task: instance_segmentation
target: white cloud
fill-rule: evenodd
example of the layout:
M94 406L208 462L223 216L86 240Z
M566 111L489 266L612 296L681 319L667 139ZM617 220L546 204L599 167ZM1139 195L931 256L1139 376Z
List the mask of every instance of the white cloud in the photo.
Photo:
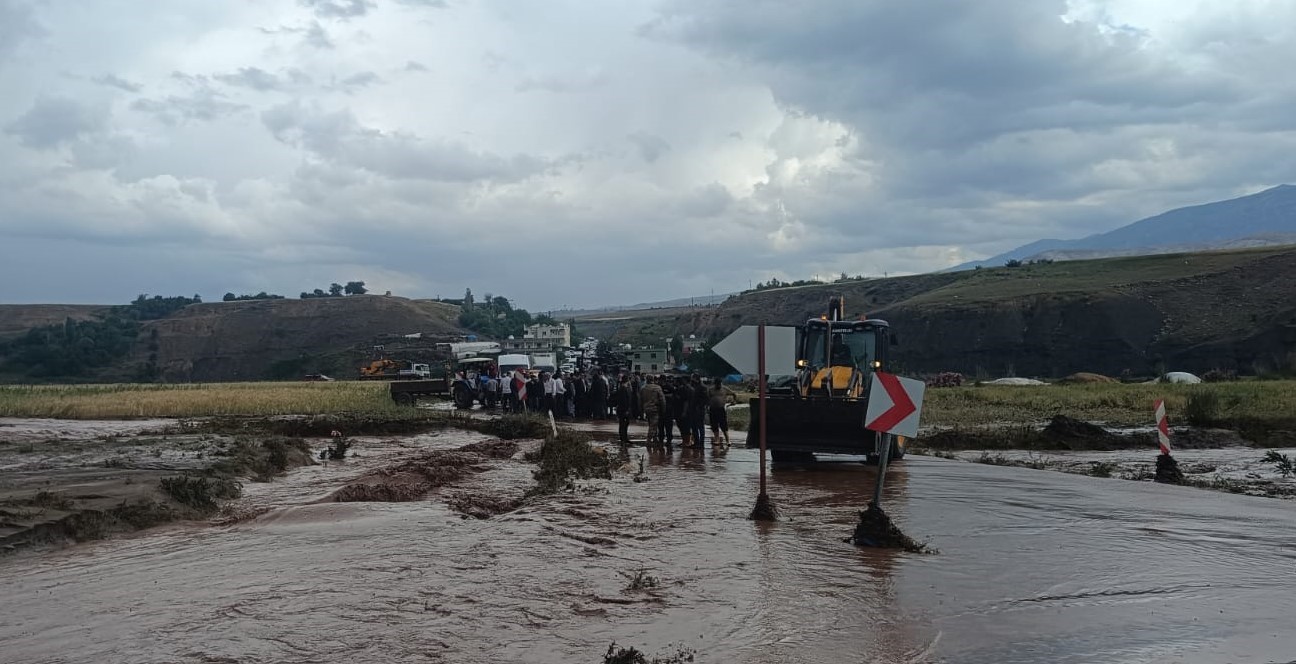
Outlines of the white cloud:
M1296 91L1284 69L1296 53L1296 4L1263 1L1072 0L899 3L881 0L819 0L808 6L711 0L645 0L623 3L450 3L437 0L272 0L255 3L176 2L133 4L0 1L0 252L0 277L13 283L31 263L15 252L82 256L86 278L40 281L11 300L126 300L138 292L300 291L341 279L365 279L375 288L417 296L491 290L533 308L655 299L745 287L750 278L919 272L943 267L1045 236L1078 236L1113 227L1175 205L1202 202L1294 179L1296 130L1289 113ZM151 252L168 257L161 268L140 259Z

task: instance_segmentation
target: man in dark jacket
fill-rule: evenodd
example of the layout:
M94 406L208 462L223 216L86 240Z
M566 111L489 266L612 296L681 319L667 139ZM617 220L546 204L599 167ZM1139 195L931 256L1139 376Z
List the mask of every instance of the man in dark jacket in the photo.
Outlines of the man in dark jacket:
M575 411L575 417L579 419L588 418L589 414L587 382L583 373L578 373L574 378L572 382L572 394L574 395Z
M695 372L691 377L690 385L691 397L689 410L691 437L696 447L700 449L704 447L705 441L705 415L707 411L709 402L709 394L699 375Z
M681 435L681 446L687 448L693 447L691 434L692 430L691 413L690 409L693 398L693 393L686 379L677 379L672 397L672 412Z
M629 376L623 374L620 378L619 384L614 397L614 404L619 426L619 439L622 445L630 445L628 429L633 413L634 406L637 399Z
M659 439L668 449L672 447L674 436L674 383L667 375L659 376L659 385L667 402L659 415L658 427Z
M608 398L609 396L607 383L604 381L600 371L596 369L592 374L589 397L592 419L599 420L606 418Z

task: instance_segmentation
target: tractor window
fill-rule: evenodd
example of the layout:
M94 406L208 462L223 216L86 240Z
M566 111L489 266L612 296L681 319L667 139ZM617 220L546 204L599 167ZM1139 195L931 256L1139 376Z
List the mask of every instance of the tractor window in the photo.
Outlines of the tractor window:
M832 365L853 367L867 371L876 357L876 335L873 329L855 329L833 329L829 351ZM824 366L824 336L827 331L824 327L814 326L806 330L805 343L805 356L811 365Z

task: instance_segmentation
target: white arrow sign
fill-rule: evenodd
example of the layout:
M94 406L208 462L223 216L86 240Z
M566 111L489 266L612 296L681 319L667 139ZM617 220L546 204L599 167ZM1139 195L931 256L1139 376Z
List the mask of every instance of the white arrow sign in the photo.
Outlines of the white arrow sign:
M925 383L919 380L899 377L889 373L875 372L870 387L865 422L866 428L883 433L895 434L912 438L917 436L921 407L925 390Z
M758 326L745 325L740 327L713 347L714 352L731 365L740 373L752 375L759 373L757 348ZM796 328L780 326L765 326L765 348L766 374L771 375L792 375L796 373Z

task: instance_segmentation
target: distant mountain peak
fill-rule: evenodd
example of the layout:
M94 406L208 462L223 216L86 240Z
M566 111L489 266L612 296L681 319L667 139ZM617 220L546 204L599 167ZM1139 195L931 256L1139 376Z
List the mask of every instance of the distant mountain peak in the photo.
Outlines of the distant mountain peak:
M1141 255L1161 253L1289 244L1296 240L1296 184L1281 184L1246 196L1174 209L1107 232L1070 240L1039 240L987 259L963 264L950 269L961 270L981 266L1000 266L1010 260L1030 260L1039 256L1060 260L1125 255Z

